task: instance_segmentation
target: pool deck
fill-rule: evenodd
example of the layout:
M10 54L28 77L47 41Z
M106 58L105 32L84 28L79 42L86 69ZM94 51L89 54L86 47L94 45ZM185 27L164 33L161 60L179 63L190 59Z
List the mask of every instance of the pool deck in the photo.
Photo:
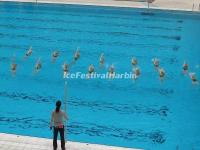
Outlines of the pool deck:
M59 3L72 4L89 5L108 6L120 7L124 7L143 8L148 8L148 4L147 4L146 0L0 0L1 1L6 1L25 2L35 2L37 1L39 3ZM186 11L193 11L200 12L200 0L155 0L153 3L149 4L149 8L156 9L179 10Z
M1 133L0 134L0 150L52 150L52 140L50 139L41 138L24 136ZM138 150L140 149L135 149L116 147L108 146L93 144L84 143L72 142L67 142L66 145L66 150ZM58 142L58 150L62 150L60 148L60 142Z

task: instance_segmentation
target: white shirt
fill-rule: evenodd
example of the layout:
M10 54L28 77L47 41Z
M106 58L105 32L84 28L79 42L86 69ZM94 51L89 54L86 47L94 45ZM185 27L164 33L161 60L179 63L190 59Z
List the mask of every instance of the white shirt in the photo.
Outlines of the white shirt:
M65 112L61 110L58 112L56 112L55 109L52 113L51 117L50 126L52 126L52 124L56 127L58 127L62 125L64 125L64 121L68 119L68 118Z

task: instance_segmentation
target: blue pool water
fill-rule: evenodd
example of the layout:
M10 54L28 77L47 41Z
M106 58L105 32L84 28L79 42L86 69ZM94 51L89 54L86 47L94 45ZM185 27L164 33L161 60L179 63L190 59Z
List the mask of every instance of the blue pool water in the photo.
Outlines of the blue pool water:
M107 66L113 63L118 73L132 70L130 60L133 55L138 58L140 68L142 73L140 78L135 82L130 79L107 80L93 79L89 80L71 79L67 80L67 111L69 116L67 140L136 148L143 148L147 150L173 150L178 147L182 150L200 150L200 90L199 85L193 85L189 77L182 74L182 66L184 59L189 63L190 71L195 73L200 79L200 47L199 43L200 35L200 14L181 12L137 9L67 5L20 3L10 3L0 2L0 132L51 138L52 134L48 127L51 112L57 99L63 99L64 93L64 83L61 65L65 61L70 62L77 47L81 49L81 58L69 71L74 72L87 72L88 65L92 63L97 68L99 55L104 52L106 61L106 65L104 69L95 69L102 73L107 71ZM152 57L158 57L161 61L161 65L166 71L166 79L161 83L151 61ZM43 68L36 76L32 75L35 62L39 56L42 60ZM10 65L13 54L15 55L18 66L16 74L14 78L10 71ZM51 54L54 49L60 49L61 55L55 63L51 63ZM26 60L22 60L28 46L33 46L33 55Z

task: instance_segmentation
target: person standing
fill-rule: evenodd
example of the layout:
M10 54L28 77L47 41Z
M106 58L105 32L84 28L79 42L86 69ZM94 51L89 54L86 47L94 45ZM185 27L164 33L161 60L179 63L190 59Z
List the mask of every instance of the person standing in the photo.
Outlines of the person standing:
M54 150L57 150L57 142L58 132L60 133L61 141L61 146L62 150L66 150L65 147L65 141L64 130L65 132L64 127L65 129L64 125L64 121L67 120L68 120L68 116L66 114L62 109L61 111L61 102L59 99L56 103L56 109L54 110L53 111L51 115L50 127L51 131L53 127L53 146Z

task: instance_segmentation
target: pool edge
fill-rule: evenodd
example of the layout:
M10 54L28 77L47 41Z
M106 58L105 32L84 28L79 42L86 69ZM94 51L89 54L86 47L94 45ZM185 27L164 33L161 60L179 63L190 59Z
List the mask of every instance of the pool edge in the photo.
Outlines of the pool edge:
M97 6L109 7L126 8L136 8L150 10L160 10L175 11L180 12L178 11L188 12L192 12L199 13L200 15L200 10L196 9L192 10L192 7L191 9L187 8L174 8L159 6L154 6L150 4L150 6L148 9L147 5L143 5L146 3L138 2L132 2L131 6L130 3L126 4L123 4L123 0L121 3L98 3L94 1L95 2L87 2L87 0L84 1L86 2L78 2L64 1L60 1L44 0L40 1L40 0L35 1L37 0L0 0L0 2L19 2L32 3L36 3L53 4L69 4L74 5Z
M29 136L25 136L13 134L9 134L0 132L0 149L8 149L13 148L16 150L26 149L37 150L47 150L52 149L52 140L50 139L35 137ZM90 149L101 150L143 150L141 149L129 148L110 146L102 145L98 144L94 144L77 142L68 141L66 144L66 148L72 150L86 150ZM60 146L60 142L58 142L58 147Z

